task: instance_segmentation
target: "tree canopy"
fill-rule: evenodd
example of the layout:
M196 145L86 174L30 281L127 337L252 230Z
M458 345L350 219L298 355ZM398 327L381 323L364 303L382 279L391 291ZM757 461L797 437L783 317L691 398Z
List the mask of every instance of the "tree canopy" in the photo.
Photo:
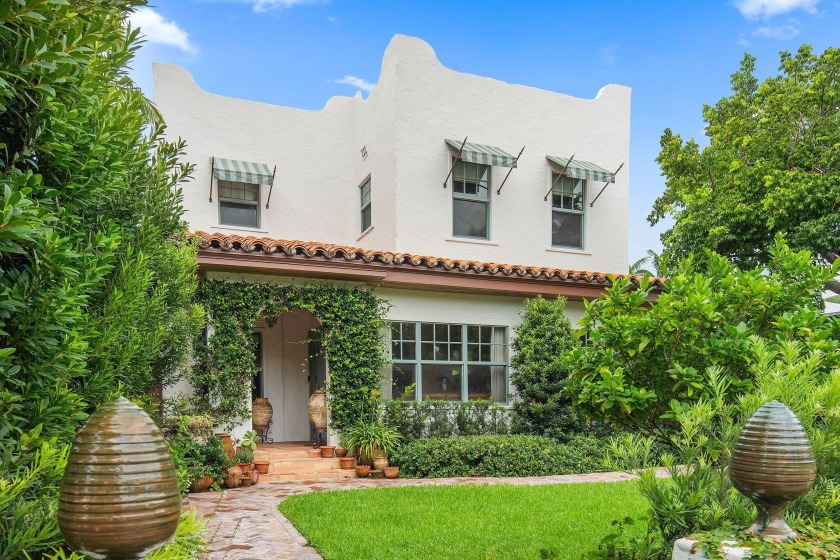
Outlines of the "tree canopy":
M657 159L665 178L666 190L656 201L648 219L652 225L669 216L676 223L661 236L666 252L675 260L710 249L745 267L768 264L776 233L783 233L793 249L807 249L824 262L834 262L840 252L840 50L831 47L818 56L806 44L794 55L782 51L779 74L760 82L755 75L755 58L746 54L739 69L731 78L732 94L702 109L709 145L703 148L694 140L685 141L667 128L661 138L661 151ZM838 291L840 283L828 282L830 289Z
M163 124L152 106L125 73L138 44L137 30L128 29L127 16L140 0L19 0L0 2L0 411L0 558L34 557L60 543L55 517L56 490L66 459L66 447L90 410L117 393L144 399L157 387L173 382L189 351L189 343L203 316L191 303L196 284L195 250L183 237L180 183L192 169L179 161L184 145L163 140Z

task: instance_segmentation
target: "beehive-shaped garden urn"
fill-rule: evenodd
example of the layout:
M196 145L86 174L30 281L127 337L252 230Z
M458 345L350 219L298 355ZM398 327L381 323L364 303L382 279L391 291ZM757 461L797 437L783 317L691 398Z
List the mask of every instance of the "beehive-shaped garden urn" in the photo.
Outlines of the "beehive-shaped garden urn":
M816 463L812 448L804 429L796 416L786 405L774 400L762 406L746 423L733 449L730 467L730 476L736 488L754 502L758 510L757 518L749 530L759 535L785 540L796 536L796 532L789 527L784 518L785 508L789 502L806 494L813 487L816 477Z
M60 491L58 523L68 545L95 558L122 559L142 558L168 541L174 534L178 524L180 509L180 496L177 472L162 433L148 415L140 407L121 397L101 406L78 433L71 449Z
M317 431L324 431L327 426L327 397L324 389L318 389L309 397L307 409L310 421Z

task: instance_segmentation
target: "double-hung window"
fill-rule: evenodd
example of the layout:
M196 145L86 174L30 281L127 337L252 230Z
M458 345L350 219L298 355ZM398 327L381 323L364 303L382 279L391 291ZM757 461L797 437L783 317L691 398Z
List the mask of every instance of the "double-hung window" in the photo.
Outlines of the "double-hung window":
M490 175L490 166L481 164L462 161L456 161L453 170L453 236L489 239L490 203L489 189Z
M260 213L259 209L260 195L260 185L233 181L218 180L219 204L219 224L224 225L260 228Z
M361 232L365 232L372 224L371 186L371 180L369 177L360 187L361 222Z
M386 388L385 394L391 398L426 399L456 401L480 399L491 399L498 402L506 402L508 391L508 358L507 327L499 326L408 322L393 322L391 326L391 343L393 364L391 370L390 387Z
M557 181L552 193L552 246L583 249L583 242L584 215L586 180L564 176ZM552 174L552 183L557 179L557 174Z

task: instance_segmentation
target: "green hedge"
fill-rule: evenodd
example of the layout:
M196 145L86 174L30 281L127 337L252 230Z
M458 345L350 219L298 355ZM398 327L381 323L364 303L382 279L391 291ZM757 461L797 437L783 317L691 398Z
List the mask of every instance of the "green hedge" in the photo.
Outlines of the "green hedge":
M509 433L509 410L490 400L474 400L463 402L455 402L435 400L393 400L384 402L383 411L383 422L400 433L405 443L424 438L450 438L456 436L496 435Z
M504 477L543 476L560 474L585 473L602 470L604 442L593 437L574 437L566 444L561 444L552 439L538 436L516 435L487 435L444 438L420 439L401 447L391 455L391 463L400 467L401 476L412 478L462 477L469 476Z

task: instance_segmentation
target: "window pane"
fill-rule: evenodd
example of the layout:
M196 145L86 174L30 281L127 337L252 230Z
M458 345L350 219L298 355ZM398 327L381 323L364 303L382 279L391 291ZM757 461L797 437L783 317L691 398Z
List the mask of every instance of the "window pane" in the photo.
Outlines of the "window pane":
M391 325L391 336L392 340L402 339L401 333L403 324L398 322L393 322Z
M492 335L492 327L483 326L480 327L481 337L481 343L490 343Z
M416 359L416 348L414 340L409 342L402 342L402 359L407 360L412 360Z
M371 226L372 222L372 207L369 203L361 212L361 231L363 232L367 230Z
M473 343L479 342L479 334L480 330L479 326L473 325L469 325L467 329L468 333L468 342Z
M461 366L457 365L438 365L422 364L422 398L427 399L457 401L461 401Z
M450 361L462 361L462 348L460 343L454 343L449 345L449 349Z
M480 360L480 361L485 362L489 362L491 361L490 356L491 354L489 345L481 345Z
M468 361L479 361L480 353L478 344L468 344Z
M421 345L421 360L435 361L435 346L434 342L423 342Z
M448 344L437 342L434 345L434 361L449 361L448 352Z
M552 245L578 248L582 248L582 231L583 215L554 211L552 217Z
M481 164L459 161L454 164L453 173L453 191L455 193L487 199L489 195L489 180L490 166Z
M449 340L452 342L461 342L462 325L449 325Z
M424 341L434 341L434 324L428 323L421 323L421 339Z
M448 341L448 326L444 324L436 324L435 327L435 341Z
M258 217L258 206L251 204L242 204L224 201L220 201L220 224L231 225L259 228Z
M403 340L409 340L413 341L417 339L415 335L416 331L416 327L415 323L402 323L402 334Z
M482 238L486 239L488 236L488 215L489 203L457 199L453 199L453 235L471 237Z
M403 359L400 343L396 341L392 341L392 358L395 359Z
M416 398L416 390L410 390L406 393L408 388L415 384L415 366L412 364L398 364L394 363L392 367L392 376L391 380L392 388L392 399L408 399L412 400Z
M506 366L494 366L470 365L468 368L468 399L491 399L497 402L505 402L507 399L507 393Z

